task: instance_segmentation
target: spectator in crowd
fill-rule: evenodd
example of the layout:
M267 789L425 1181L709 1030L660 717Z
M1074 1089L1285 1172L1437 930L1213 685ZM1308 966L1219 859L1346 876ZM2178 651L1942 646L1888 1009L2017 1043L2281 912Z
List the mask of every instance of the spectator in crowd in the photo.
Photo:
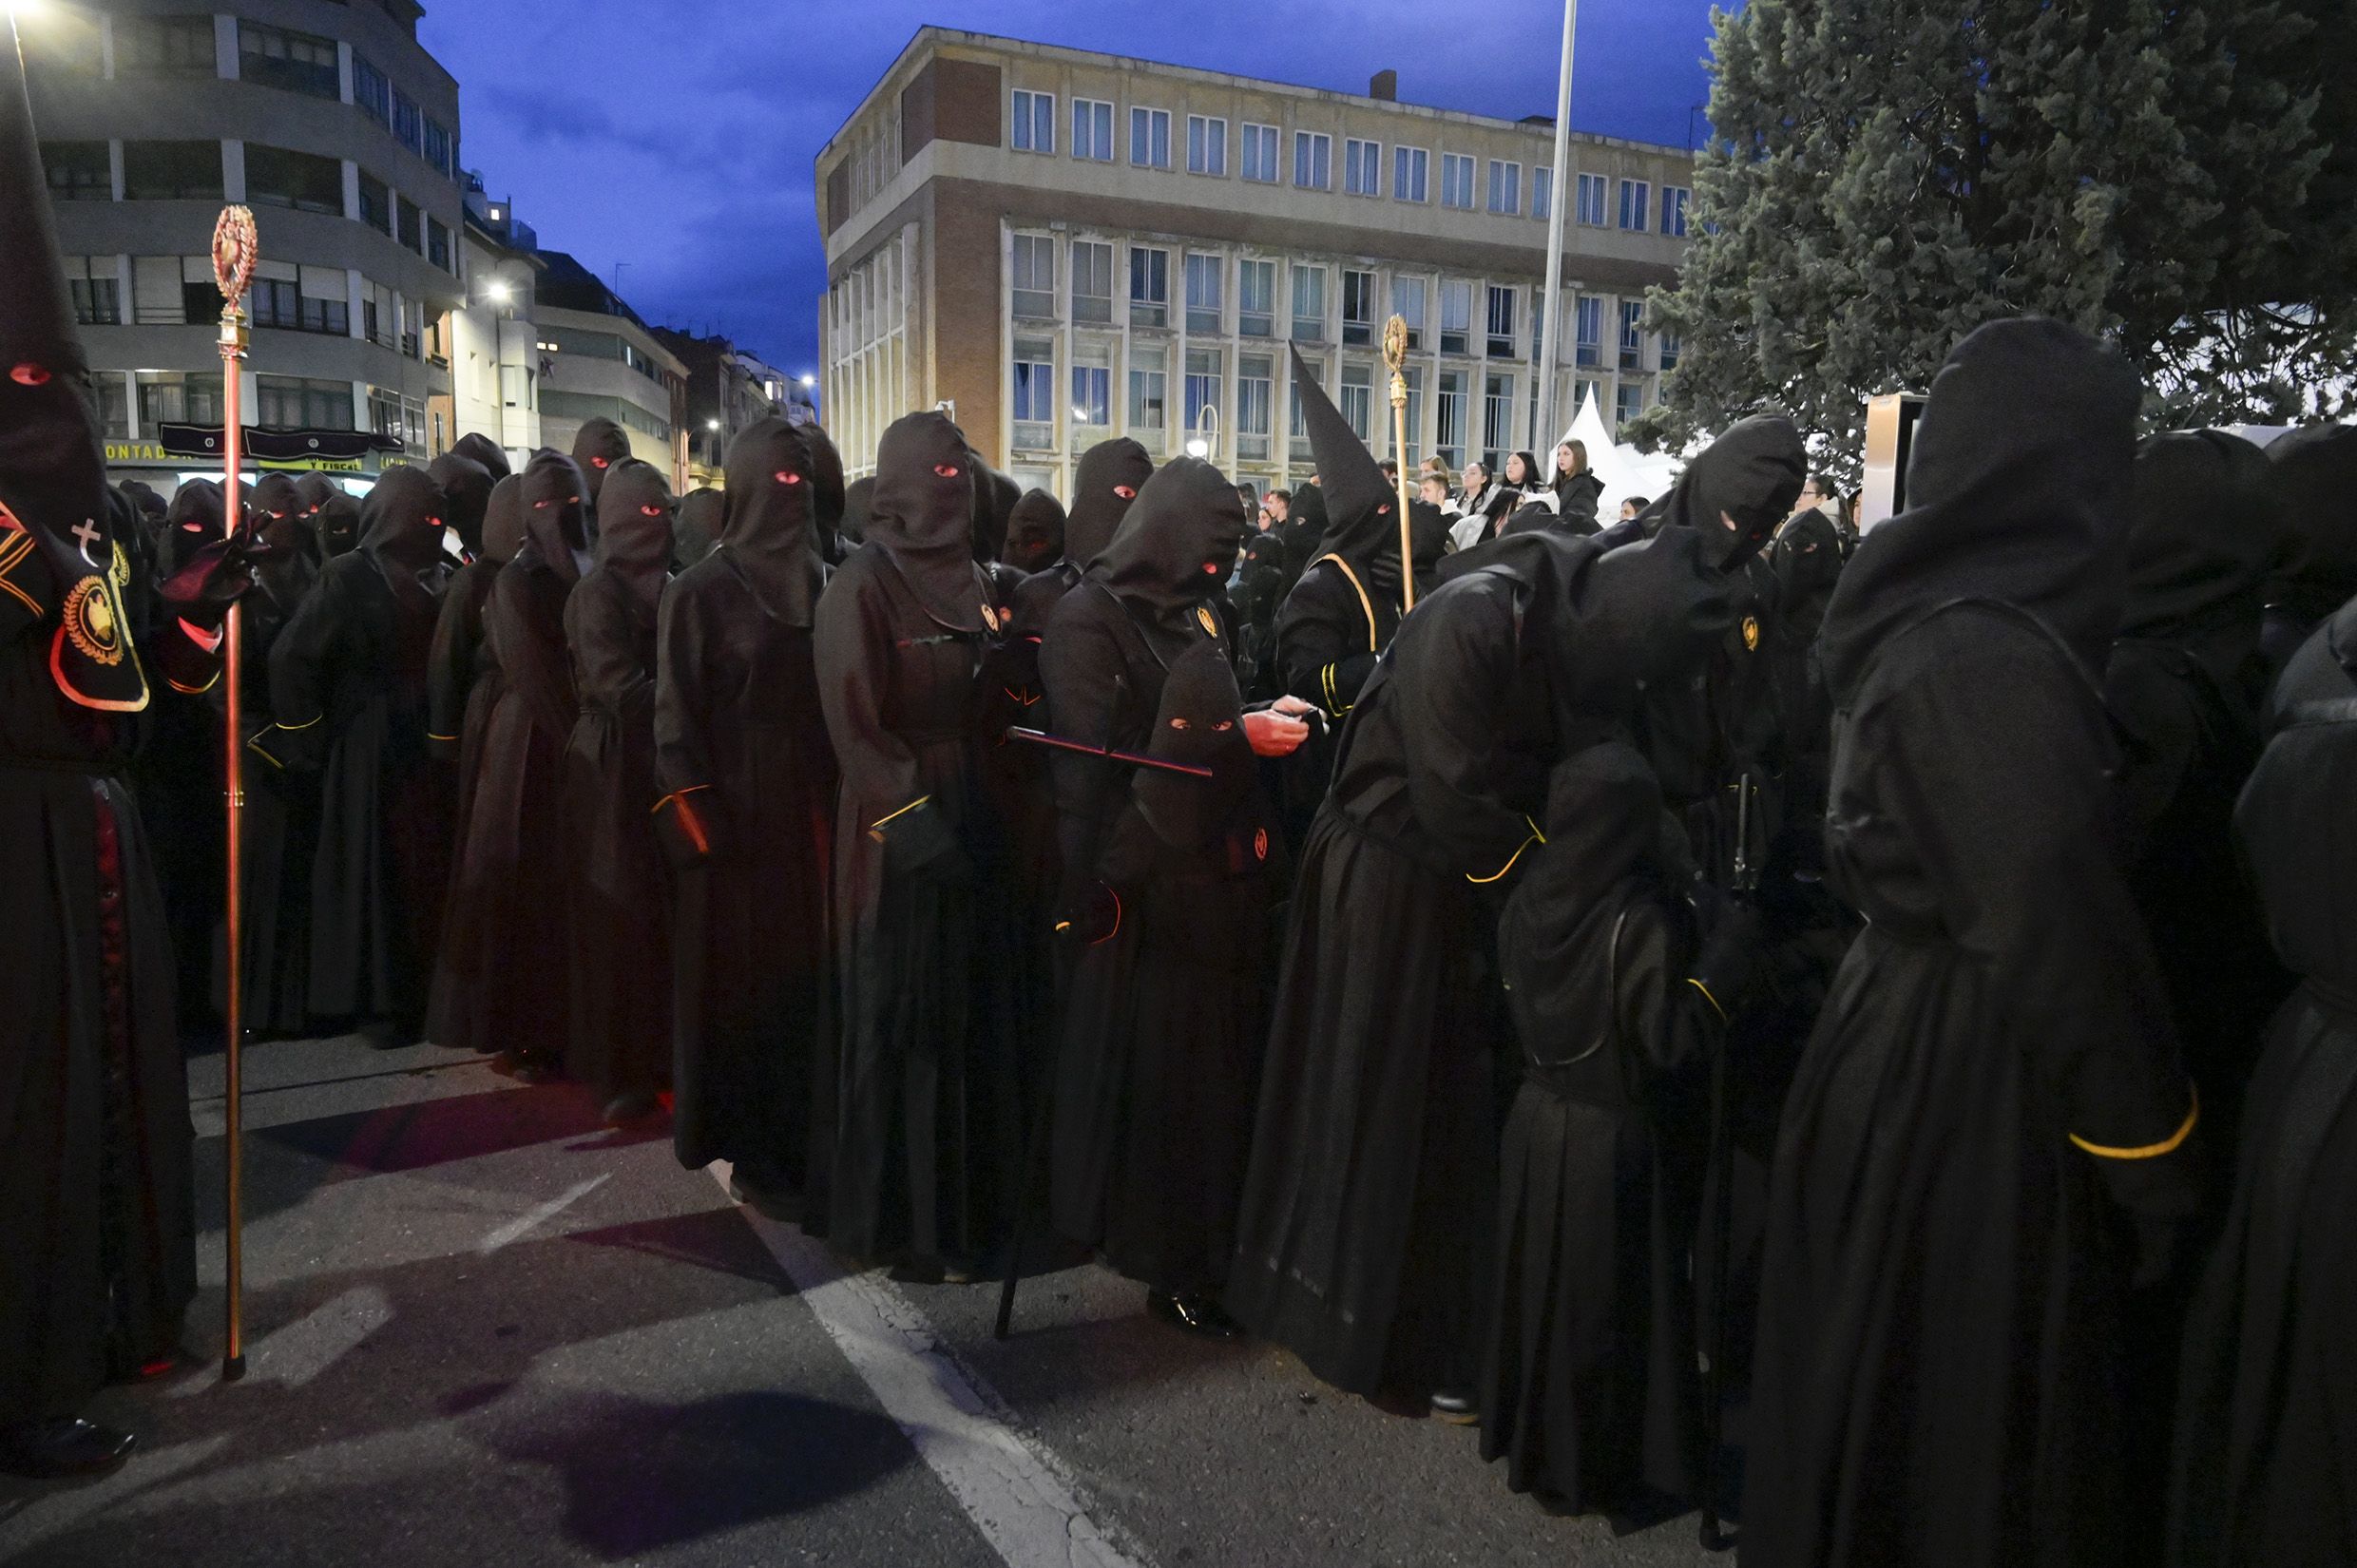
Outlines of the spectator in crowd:
M1422 500L1437 508L1443 517L1453 521L1461 515L1460 508L1454 497L1450 477L1446 468L1441 466L1437 470L1428 468L1421 478L1419 491Z
M1280 530L1290 516L1292 492L1283 488L1271 489L1262 499L1258 510L1258 528L1264 532Z
M1621 505L1619 516L1621 522L1632 522L1638 519L1651 504L1649 498L1641 495L1634 495L1624 499Z
M1599 509L1603 487L1601 479L1590 468L1585 443L1573 439L1560 443L1555 452L1555 470L1549 482L1559 518L1575 532L1587 533L1598 531Z

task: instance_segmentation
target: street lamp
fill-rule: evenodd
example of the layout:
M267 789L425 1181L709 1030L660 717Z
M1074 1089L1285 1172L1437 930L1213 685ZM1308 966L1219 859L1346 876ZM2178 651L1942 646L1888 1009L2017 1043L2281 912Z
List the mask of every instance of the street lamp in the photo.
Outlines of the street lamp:
M485 296L492 301L504 304L511 301L514 294L513 287L507 279L494 277L485 284Z
M1219 430L1219 413L1217 407L1207 401L1198 411L1196 423L1196 434L1186 443L1185 451L1189 457L1209 461L1215 449Z
M800 386L807 390L814 387L817 379L814 373L805 373L799 376L798 381Z

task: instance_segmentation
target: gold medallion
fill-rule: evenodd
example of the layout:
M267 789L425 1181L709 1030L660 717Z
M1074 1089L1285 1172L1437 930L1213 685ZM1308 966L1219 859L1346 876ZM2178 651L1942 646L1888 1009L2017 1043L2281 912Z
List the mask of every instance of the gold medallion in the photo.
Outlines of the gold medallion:
M1255 832L1254 846L1256 858L1261 861L1266 861L1268 854L1269 836L1265 827Z
M1215 618L1208 607L1198 606L1197 613L1197 619L1207 636L1217 638L1218 628Z
M63 616L64 628L76 650L102 666L112 666L121 662L125 653L118 637L119 625L105 577L92 577L81 580L68 594Z
M1746 616L1742 623L1742 634L1747 651L1756 651L1760 639L1760 627L1757 619L1752 616Z
M993 606L986 602L982 606L982 614L987 627L993 634L1001 630L1001 618Z

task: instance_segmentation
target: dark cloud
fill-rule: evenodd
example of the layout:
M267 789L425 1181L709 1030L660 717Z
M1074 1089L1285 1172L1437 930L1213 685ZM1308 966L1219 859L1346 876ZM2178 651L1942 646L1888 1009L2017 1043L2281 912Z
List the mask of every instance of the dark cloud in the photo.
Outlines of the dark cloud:
M651 320L725 331L788 371L815 368L817 307L825 277L813 199L814 159L919 29L929 23L1357 93L1377 69L1398 68L1402 99L1510 118L1552 113L1562 13L1554 0L1198 0L1178 7L1041 0L437 0L421 25L421 38L461 83L463 155L543 238L610 278L620 262L623 293ZM1573 121L1580 129L1683 145L1704 93L1710 0L1582 0Z

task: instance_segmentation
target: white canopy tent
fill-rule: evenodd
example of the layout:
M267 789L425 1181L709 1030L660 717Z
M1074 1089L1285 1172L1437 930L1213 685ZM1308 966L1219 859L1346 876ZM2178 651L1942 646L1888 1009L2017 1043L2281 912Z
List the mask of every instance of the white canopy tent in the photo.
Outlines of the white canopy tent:
M1576 439L1584 444L1590 467L1604 486L1600 504L1600 519L1607 525L1618 518L1621 502L1635 495L1657 501L1672 488L1686 460L1681 456L1666 452L1648 454L1615 440L1591 390L1583 398L1573 421L1557 444ZM1551 468L1552 457L1542 458Z

